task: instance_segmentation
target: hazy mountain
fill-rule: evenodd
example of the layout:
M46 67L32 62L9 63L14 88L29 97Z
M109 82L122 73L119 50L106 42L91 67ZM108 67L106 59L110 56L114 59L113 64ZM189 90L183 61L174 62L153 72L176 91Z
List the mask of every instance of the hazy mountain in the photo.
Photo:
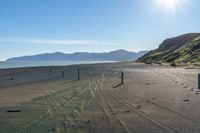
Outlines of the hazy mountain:
M143 62L152 62L156 63L161 62L167 62L186 63L200 63L200 33L188 33L190 34L186 34L176 37L167 39L163 41L164 42L160 44L159 48L151 51L140 58L136 61Z
M95 53L79 52L71 54L67 54L59 52L54 53L38 54L39 55L26 56L18 57L7 59L7 61L120 61L135 60L137 59L148 52L149 51L141 51L137 53L135 52L129 52L125 50L121 49L122 50L113 51L106 53Z

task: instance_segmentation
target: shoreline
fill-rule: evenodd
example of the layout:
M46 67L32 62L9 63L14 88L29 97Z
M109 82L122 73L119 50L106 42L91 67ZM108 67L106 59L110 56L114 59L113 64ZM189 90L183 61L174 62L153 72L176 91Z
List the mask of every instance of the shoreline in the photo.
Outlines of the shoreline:
M9 61L11 62L7 61L0 61L1 64L0 65L0 70L3 69L9 69L22 68L37 67L48 67L53 66L53 67L57 66L55 67L60 66L58 67L66 66L77 65L92 64L110 63L120 62L124 62L122 61ZM13 65L11 66L3 67L1 66L3 63L10 63ZM21 63L26 63L26 65L18 65ZM28 66L27 63L30 63ZM38 64L42 64L43 65L38 65ZM17 65L14 63L18 63Z

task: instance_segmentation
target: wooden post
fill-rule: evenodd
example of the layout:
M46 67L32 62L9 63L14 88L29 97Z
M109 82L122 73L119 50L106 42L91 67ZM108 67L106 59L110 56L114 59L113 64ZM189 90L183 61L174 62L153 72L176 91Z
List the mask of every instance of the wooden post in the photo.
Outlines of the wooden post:
M49 75L51 75L52 69L52 67L50 67Z
M65 75L65 71L62 71L62 76L64 79Z
M121 84L124 84L124 74L125 73L121 72Z
M198 89L200 89L200 72L198 75Z
M76 79L80 80L80 69L78 67L77 71L78 75L77 74L78 78Z

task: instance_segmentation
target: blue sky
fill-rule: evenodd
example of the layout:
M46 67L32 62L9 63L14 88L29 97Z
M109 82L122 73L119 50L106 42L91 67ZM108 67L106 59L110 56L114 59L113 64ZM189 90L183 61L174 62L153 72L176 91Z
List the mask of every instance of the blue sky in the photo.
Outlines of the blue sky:
M168 0L173 2L173 9L169 7L169 3L164 2L162 5L155 0L0 0L0 60L4 60L10 57L25 55L29 55L41 53L62 52L69 53L82 51L85 52L104 52L119 49L125 49L131 51L150 50L158 47L159 44L166 38L171 37L190 32L200 32L200 28L199 24L200 20L200 12L199 10L200 0Z

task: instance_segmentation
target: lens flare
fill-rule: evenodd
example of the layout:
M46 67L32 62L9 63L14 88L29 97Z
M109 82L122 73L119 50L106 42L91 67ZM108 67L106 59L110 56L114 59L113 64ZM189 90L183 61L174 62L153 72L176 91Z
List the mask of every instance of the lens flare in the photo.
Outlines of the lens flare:
M178 9L182 8L183 5L187 3L187 0L154 0L155 3L158 8L163 9L169 12L170 11L176 11Z

